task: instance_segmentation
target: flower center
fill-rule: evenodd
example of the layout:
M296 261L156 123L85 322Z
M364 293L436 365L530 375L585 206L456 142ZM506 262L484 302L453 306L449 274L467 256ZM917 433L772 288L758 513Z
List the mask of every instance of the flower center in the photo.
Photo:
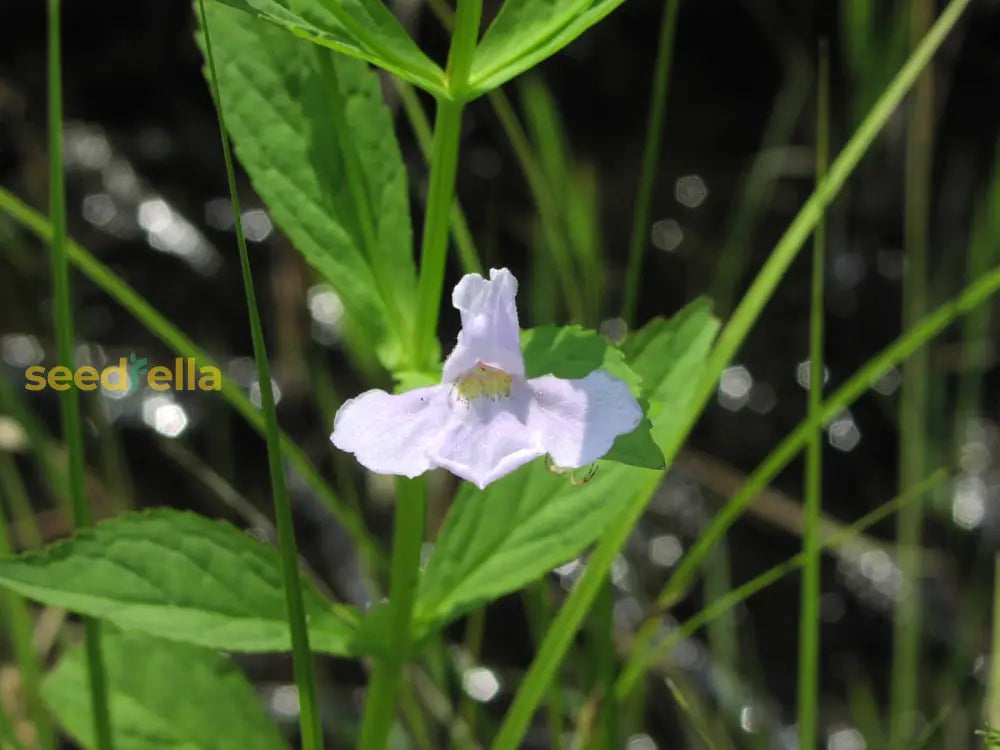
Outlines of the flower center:
M477 366L455 381L455 388L460 399L466 403L482 397L497 400L502 397L509 398L511 393L512 376L502 370L479 363Z

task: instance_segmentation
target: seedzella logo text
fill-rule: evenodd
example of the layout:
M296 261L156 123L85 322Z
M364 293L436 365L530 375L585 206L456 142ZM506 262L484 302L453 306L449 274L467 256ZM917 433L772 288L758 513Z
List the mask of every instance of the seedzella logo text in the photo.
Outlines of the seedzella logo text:
M130 353L129 358L121 357L118 365L110 365L100 370L94 366L84 365L73 370L65 366L56 366L49 369L39 365L28 367L25 372L26 381L25 390L40 391L49 388L60 392L74 387L82 391L93 391L99 388L109 391L126 391L146 385L153 391L168 391L221 390L222 378L219 368L212 366L198 366L194 358L175 358L172 369L165 365L148 366L147 358L137 359L135 353Z

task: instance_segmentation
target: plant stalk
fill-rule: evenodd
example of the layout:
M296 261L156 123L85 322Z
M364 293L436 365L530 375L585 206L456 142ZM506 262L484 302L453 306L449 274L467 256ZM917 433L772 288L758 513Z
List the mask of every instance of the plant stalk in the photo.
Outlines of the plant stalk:
M463 93L467 87L470 68L477 41L482 10L482 0L459 0L449 54L447 80L452 100L438 99L431 155L428 194L422 235L415 348L413 366L418 367L436 367L437 362L429 362L434 346L443 290L450 218L455 190L462 114L464 108Z
M403 668L409 654L412 613L415 600L426 520L426 484L423 478L410 479L398 478L397 483L397 503L395 517L389 608L390 618L388 641L391 658L376 658L368 689L358 748L362 750L384 750L395 718L396 701Z
M293 663L299 701L301 739L304 750L322 750L324 742L316 691L316 680L301 589L301 580L292 514L281 453L281 440L263 332L242 223L242 215L216 70L204 0L198 0L212 92L216 108L233 214L261 400L261 410L264 416L264 429L278 538L288 621L291 634Z
M60 0L48 0L48 125L50 213L53 227L51 241L54 316L58 363L74 372L74 332L67 252L67 224L62 135L61 24ZM78 391L71 386L59 394L63 436L67 448L69 492L75 528L87 529L92 523L84 482L84 452ZM86 658L94 734L98 750L112 750L112 737L105 669L101 651L99 622L90 618L84 618Z

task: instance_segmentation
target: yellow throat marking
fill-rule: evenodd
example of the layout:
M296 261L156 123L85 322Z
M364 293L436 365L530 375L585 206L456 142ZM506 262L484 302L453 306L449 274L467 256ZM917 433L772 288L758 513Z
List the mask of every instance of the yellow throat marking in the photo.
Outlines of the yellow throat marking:
M470 371L455 381L455 388L460 399L467 403L475 399L485 397L493 400L497 400L502 397L509 398L511 393L512 376L503 371L480 363Z

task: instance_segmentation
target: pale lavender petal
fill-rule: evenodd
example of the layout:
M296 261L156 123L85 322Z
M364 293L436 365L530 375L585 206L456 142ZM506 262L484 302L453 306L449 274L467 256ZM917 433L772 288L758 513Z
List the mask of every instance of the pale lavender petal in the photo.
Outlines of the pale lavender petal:
M524 367L519 338L519 327L515 301L517 281L507 269L491 269L489 281L478 274L466 274L453 290L453 304L461 312L462 326L456 346L444 364L443 382L452 382L474 368L480 362L515 376L524 376Z
M427 456L429 446L436 442L450 415L448 402L449 386L438 385L413 390L394 396L380 390L370 390L344 403L336 414L331 440L336 447L355 454L358 461L368 469L377 473L416 477L432 467Z
M588 465L608 453L618 435L631 433L642 419L642 410L624 381L600 369L581 379L567 380L548 375L528 380L527 385L533 396L527 422L528 429L532 432L556 465L567 468L577 468Z
M430 454L431 462L477 485L480 489L545 453L545 449L529 431L525 423L530 407L531 395L524 381L515 381L512 390L512 397L493 400L485 397L466 402L453 402L451 421L439 437L437 446Z

